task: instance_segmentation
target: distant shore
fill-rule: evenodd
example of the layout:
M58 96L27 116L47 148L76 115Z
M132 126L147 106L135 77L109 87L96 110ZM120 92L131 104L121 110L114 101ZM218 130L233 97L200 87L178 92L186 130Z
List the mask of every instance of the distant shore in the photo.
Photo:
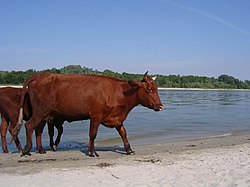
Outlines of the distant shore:
M204 91L202 90L207 91L225 91L229 90L230 91L250 91L250 89L216 89L200 88L165 88L159 87L158 90L174 90L179 91L177 90L184 91L182 90L186 91L184 90L199 91Z
M250 135L234 135L221 137L169 143L158 144L147 146L140 146L132 147L136 153L135 155L123 155L121 152L122 148L116 151L111 147L96 147L100 157L96 158L86 157L87 147L80 150L59 150L56 152L48 151L43 155L32 152L32 155L27 157L20 157L20 153L4 154L0 154L0 177L1 185L6 187L11 186L25 187L26 186L54 186L52 187L81 186L85 185L92 186L250 186L250 177Z
M159 87L158 90L178 90L176 91L181 90L225 90L223 89L214 89L200 88L167 88Z
M191 90L189 91L204 91L202 90L207 91L228 91L226 90L233 91L250 91L250 89L216 89L200 88L165 88L159 87L158 90L168 90L179 91L177 90L183 91L187 90L187 91ZM7 87L23 88L22 87L22 85L0 85L0 88Z

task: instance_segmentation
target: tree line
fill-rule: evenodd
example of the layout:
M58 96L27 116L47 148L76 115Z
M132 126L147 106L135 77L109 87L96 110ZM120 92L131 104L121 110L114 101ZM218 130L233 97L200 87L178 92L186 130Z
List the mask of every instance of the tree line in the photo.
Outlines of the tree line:
M191 75L187 76L173 75L157 75L156 74L157 78L155 82L158 87L169 88L196 88L219 89L250 89L250 81L248 80L242 81L232 76L226 75L220 75L218 78L202 76L195 76ZM99 75L110 76L118 78L124 80L130 80L128 79L137 80L141 80L144 74L132 74L124 72L120 73L109 70L100 71L85 67L81 67L80 65L70 65L64 67L60 69L53 68L40 71L35 70L31 69L24 71L0 71L0 85L22 85L25 79L33 75L42 73L47 72L61 74L86 74Z

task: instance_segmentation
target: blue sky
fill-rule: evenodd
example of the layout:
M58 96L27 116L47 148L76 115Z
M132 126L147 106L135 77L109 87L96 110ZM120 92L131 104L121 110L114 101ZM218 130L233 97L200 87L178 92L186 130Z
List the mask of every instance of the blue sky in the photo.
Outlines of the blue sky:
M148 70L152 74L160 74L167 75L172 74L209 76L217 77L222 74L227 74L243 80L250 80L250 0L244 0L71 0L42 0L38 1L0 0L0 70L14 71L32 69L40 70L51 68L61 68L67 65L74 64L100 70L108 69L119 72L142 73Z

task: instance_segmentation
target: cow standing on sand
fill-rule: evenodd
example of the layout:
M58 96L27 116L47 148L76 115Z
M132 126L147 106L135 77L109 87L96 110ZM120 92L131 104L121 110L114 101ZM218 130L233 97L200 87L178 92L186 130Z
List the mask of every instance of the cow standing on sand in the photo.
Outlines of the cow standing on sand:
M9 152L7 147L6 138L8 127L10 127L9 130L11 134L13 130L17 123L19 114L18 113L20 106L19 107L20 102L20 98L22 90L21 88L5 87L4 88L0 88L0 112L2 121L1 124L0 128L2 144L2 149L3 153L7 153ZM24 120L25 120L29 119L31 114L30 105L28 98L27 97L24 101L23 108L24 106L23 112ZM17 147L20 152L22 151L22 147L20 143L19 138L16 136L14 139L15 143Z
M0 127L1 136L2 144L2 149L3 153L8 153L7 143L6 138L8 127L11 134L14 130L17 123L19 114L18 113L20 106L20 99L22 91L22 88L4 87L0 89L0 112L2 121ZM48 129L50 140L50 145L52 149L52 150L56 150L56 148L60 141L61 134L63 133L62 126L63 122L64 122L58 114L57 116L53 116L50 120L44 121L37 127L36 128L36 133L37 149L40 154L45 153L45 151L39 143L41 142L41 133L37 133L42 131L42 129L46 122L48 123ZM26 96L24 101L23 110L23 117L25 121L29 120L32 114L32 110L29 98L30 97ZM20 153L22 151L22 147L20 143L19 139L16 135L14 139L14 140L17 147ZM54 144L53 140L54 130L54 125L57 129L58 133L58 135Z
M104 76L88 75L58 74L52 74L46 73L33 76L26 80L23 87L22 99L20 103L20 114L22 114L23 101L28 93L30 98L33 111L33 114L31 118L26 124L26 145L24 150L22 151L23 155L29 154L30 150L32 147L32 135L35 128L45 119L56 114L60 114L68 122L80 120L90 119L89 138L88 152L89 156L100 156L95 152L94 142L100 124L110 128L116 128L122 139L127 154L131 154L133 152L127 139L126 130L123 123L130 111L139 104L154 110L159 111L163 109L163 105L160 100L157 88L152 77L151 77L145 73L142 81L136 81L132 80L126 81ZM21 120L17 125L17 131L21 126Z

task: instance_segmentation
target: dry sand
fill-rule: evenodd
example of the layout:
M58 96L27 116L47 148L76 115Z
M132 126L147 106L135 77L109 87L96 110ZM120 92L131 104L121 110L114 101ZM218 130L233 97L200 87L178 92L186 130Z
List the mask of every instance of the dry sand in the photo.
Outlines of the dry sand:
M59 150L55 152L48 151L43 155L32 153L32 156L22 157L17 153L7 154L0 154L0 184L5 187L10 186L40 186L56 187L81 186L250 186L250 135L237 135L217 138L204 139L146 146L133 147L136 153L135 155L124 155L119 151L114 151L112 147L97 147L100 158L91 158L85 155L87 149L79 150Z

